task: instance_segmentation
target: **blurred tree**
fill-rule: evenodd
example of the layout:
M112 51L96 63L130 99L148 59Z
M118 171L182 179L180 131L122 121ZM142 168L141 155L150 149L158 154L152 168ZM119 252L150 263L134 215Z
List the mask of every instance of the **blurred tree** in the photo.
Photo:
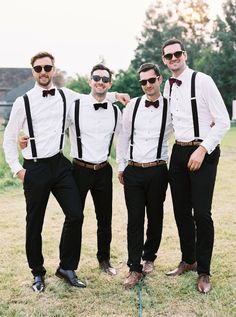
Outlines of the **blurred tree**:
M212 48L208 48L201 57L200 59L196 60L195 68L201 71L203 71L212 76L216 83L223 97L230 115L231 115L232 111L232 100L236 100L236 88L235 71L234 71L236 63L236 0L227 0L223 6L223 18L217 17L217 18L214 24L214 31L212 35L213 43Z
M59 69L57 69L53 81L56 87L60 88L61 87L65 86L66 80L66 74L67 74L66 72Z
M70 79L66 85L66 87L71 89L77 92L84 94L89 94L90 92L90 86L88 84L88 77L80 76L77 74L76 73L76 78Z

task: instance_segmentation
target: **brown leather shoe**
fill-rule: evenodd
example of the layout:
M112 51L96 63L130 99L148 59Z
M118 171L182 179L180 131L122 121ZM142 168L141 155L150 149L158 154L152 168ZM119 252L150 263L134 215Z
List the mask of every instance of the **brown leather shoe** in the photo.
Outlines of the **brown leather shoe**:
M102 270L106 273L110 275L116 275L117 273L115 268L113 267L112 266L108 260L104 260L104 261L99 262L99 266L101 270Z
M212 288L211 285L209 277L209 275L205 274L199 274L197 282L197 288L200 293L202 293L207 294L211 289Z
M154 262L152 261L144 261L143 266L143 270L141 271L145 274L148 274L154 271Z
M142 273L137 272L133 271L131 271L126 279L123 284L126 290L127 289L134 287L140 280L142 276Z
M192 263L194 264L189 264L184 261L183 261L181 262L180 262L177 268L173 270L166 273L167 276L177 276L189 271L196 271L197 269L197 262Z

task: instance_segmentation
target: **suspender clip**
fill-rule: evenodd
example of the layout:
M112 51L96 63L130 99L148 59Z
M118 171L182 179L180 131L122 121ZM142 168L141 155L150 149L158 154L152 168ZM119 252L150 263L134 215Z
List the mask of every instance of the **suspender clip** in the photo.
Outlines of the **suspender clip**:
M29 140L35 140L35 137L29 137Z
M191 100L196 100L196 97L191 97Z
M37 158L35 157L33 157L33 161L36 162L37 162Z

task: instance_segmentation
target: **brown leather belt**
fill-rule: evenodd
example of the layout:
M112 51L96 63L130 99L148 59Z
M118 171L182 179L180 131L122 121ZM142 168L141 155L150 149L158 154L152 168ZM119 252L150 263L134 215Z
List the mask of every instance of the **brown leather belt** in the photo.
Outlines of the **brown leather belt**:
M158 161L153 162L141 163L132 161L128 161L128 165L132 166L145 168L159 166L159 165L163 165L167 164L167 162L163 160Z
M191 141L187 142L175 141L175 144L177 144L181 146L198 146L203 142L201 141Z
M76 164L80 166L94 170L99 170L106 166L108 164L107 160L106 162L104 162L98 164L94 164L78 160L79 159L74 158L73 161Z

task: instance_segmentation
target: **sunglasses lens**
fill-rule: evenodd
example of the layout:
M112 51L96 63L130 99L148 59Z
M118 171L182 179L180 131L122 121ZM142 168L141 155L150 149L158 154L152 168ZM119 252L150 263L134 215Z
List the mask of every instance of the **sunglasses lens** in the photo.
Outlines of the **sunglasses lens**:
M165 55L164 54L164 58L168 60L171 60L173 56L174 55L170 53Z
M149 78L148 81L150 84L154 84L156 82L156 78L155 77L153 78Z
M141 80L139 81L142 86L145 86L147 84L147 80Z
M105 83L106 83L110 82L110 78L105 76L102 77L102 82Z
M45 73L46 72L50 72L52 70L53 66L51 65L45 65L44 68Z
M174 54L174 55L176 58L180 58L182 56L183 52L181 51L176 51Z
M148 82L151 84L153 84L157 81L155 80L159 77L152 77L154 78L150 78L146 80L141 80L139 81L142 86L145 86L147 83Z
M92 78L95 82L99 82L101 79L101 77L97 75L93 75Z
M40 73L42 70L42 66L38 65L39 66L34 66L33 68L35 72Z
M173 54L171 53L169 53L165 55L164 56L165 59L170 60L174 57L172 56L175 56L175 58L180 58L182 56L183 52L184 51L178 51L174 52Z

